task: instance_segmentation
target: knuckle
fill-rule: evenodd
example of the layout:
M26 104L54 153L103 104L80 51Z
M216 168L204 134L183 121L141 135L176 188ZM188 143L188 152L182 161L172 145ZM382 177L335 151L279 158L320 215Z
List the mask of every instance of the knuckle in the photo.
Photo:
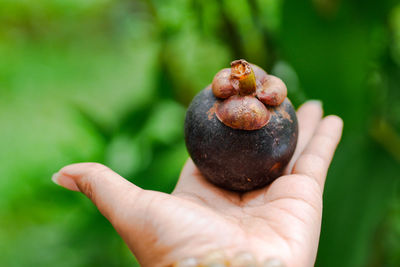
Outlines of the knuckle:
M100 170L108 168L104 165L99 163L93 162L89 162L87 163L81 163L85 165L85 167L86 167L91 170Z
M325 160L321 155L313 153L307 153L302 156L304 161L305 162L307 166L324 166L325 164Z
M317 179L323 176L324 174L325 166L326 164L324 159L320 156L315 154L307 153L308 154L303 154L295 164L293 169L294 173L300 173Z
M82 193L83 193L91 200L96 204L95 194L94 190L96 187L97 182L98 184L98 178L104 174L102 173L109 171L109 168L102 164L98 163L82 163L85 170L82 174L79 179L79 182L77 183L78 187Z
M313 177L305 175L298 175L298 178L297 178L302 184L307 185L306 188L304 188L303 192L308 192L305 194L316 196L316 198L320 197L322 196L322 192L321 185L318 180L317 180Z
M87 181L84 181L78 184L78 186L79 190L88 197L91 201L95 203L95 201L93 191L93 187L91 183Z
M331 135L326 133L327 134L322 134L317 137L321 140L320 141L323 145L323 147L332 147L336 144L334 136Z
M87 163L86 173L83 176L90 179L94 179L103 173L109 171L109 168L102 164L98 163Z

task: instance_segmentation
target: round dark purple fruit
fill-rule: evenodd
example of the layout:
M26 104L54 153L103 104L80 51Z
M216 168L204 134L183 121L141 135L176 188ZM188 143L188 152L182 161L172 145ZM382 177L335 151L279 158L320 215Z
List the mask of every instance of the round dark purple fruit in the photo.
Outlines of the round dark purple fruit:
M244 192L264 187L280 176L293 155L297 143L298 133L298 125L295 110L287 97L287 90L285 84L278 78L268 74L258 66L249 63L244 60L236 60L231 63L231 68L224 69L216 74L211 85L205 88L194 98L187 111L185 122L185 139L188 152L201 173L211 182L218 186L228 190Z

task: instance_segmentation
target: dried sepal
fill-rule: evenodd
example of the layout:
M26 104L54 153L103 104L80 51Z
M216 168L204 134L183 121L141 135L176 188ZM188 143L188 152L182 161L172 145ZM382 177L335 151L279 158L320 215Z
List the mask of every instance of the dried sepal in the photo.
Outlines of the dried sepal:
M270 113L264 105L264 104L254 97L250 96L241 96L235 95L226 100L220 102L217 106L216 111L216 115L219 120L227 126L235 129L248 130L256 130L261 128L267 124L270 117Z
M212 87L213 95L222 100L219 104L216 112L218 119L226 125L235 129L252 130L260 129L268 122L270 115L264 104L268 106L278 106L283 102L287 94L287 90L285 85L279 78L267 74L263 69L244 60L240 59L232 62L230 69L226 68L217 73L213 80Z
M283 82L282 80L277 77L272 75L268 75L266 79L264 79L264 80L260 86L258 86L256 93L257 98L265 104L268 105L273 106L277 106L281 104L283 102L287 95L287 90L286 86Z
M212 90L215 97L224 99L236 94L237 94L237 91L232 84L231 79L231 69L229 68L225 68L218 72L214 77L212 84Z

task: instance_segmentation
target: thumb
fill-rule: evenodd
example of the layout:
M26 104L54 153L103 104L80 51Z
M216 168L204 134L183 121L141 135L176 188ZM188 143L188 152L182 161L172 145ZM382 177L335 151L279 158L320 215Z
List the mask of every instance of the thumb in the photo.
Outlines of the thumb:
M97 207L102 214L117 228L119 222L118 218L124 215L124 206L126 207L127 202L132 202L134 203L143 190L128 181L104 165L97 163L79 163L65 166L59 171L53 175L52 180L57 184L70 190L79 191L86 195Z

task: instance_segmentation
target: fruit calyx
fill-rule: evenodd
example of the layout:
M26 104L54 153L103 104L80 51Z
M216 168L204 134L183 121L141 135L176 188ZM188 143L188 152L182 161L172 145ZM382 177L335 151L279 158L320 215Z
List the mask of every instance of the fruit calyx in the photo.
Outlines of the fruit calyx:
M285 84L278 78L268 74L260 68L254 65L249 64L245 59L232 61L230 69L226 68L217 73L213 79L212 88L214 96L220 99L217 104L216 111L216 115L219 120L226 125L234 129L249 130L256 130L265 126L268 122L271 116L266 106L278 106L283 102L287 94L287 90Z

